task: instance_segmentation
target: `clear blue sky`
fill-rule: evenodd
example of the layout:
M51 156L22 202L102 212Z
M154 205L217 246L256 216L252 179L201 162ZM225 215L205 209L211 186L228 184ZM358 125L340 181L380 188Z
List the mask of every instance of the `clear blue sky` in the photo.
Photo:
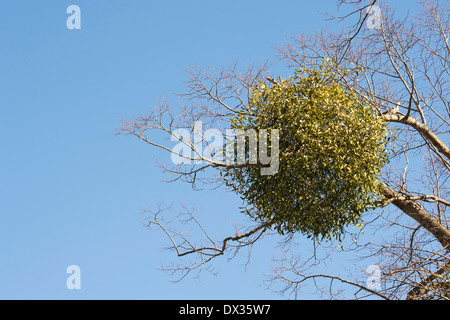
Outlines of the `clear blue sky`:
M156 200L168 203L181 199L189 206L197 207L200 218L214 231L225 234L234 232L227 219L238 219L239 198L219 192L193 192L188 185L160 182L165 178L155 164L155 157L167 162L169 156L130 137L118 137L111 135L119 125L120 114L127 119L151 110L158 97L184 91L185 69L193 64L205 67L213 64L219 67L230 65L234 61L245 63L276 61L274 46L289 37L287 33L310 32L323 27L325 18L319 11L335 11L336 0L306 1L194 1L104 0L74 1L26 0L11 1L1 0L0 8L0 299L276 299L280 297L259 286L270 265L269 239L255 248L252 262L255 266L244 270L239 259L228 262L225 258L214 263L219 277L204 274L200 280L189 278L174 285L167 274L155 269L163 263L176 262L176 257L162 248L169 243L161 232L152 232L142 226L141 207ZM81 30L70 30L66 28L67 7L73 3L81 7ZM81 290L68 290L66 268L73 263L81 268ZM394 1L404 8L413 1Z

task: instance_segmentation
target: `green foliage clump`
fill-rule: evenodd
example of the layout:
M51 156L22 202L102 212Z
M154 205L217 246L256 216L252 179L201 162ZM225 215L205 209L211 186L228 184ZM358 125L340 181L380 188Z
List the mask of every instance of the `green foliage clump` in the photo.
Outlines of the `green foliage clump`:
M336 82L334 74L322 67L318 69L297 71L294 76L270 86L261 82L253 89L249 102L250 112L242 113L231 120L233 128L246 130L251 129L279 129L279 170L276 174L264 176L260 172L261 164L251 165L241 168L226 169L223 173L225 181L240 195L246 204L243 210L254 219L265 222L270 221L273 228L281 234L300 232L310 237L321 239L341 238L347 225L358 225L362 213L376 207L379 196L377 185L381 169L387 162L387 149L389 138L389 131L384 120L369 106L361 102L352 90L345 89Z

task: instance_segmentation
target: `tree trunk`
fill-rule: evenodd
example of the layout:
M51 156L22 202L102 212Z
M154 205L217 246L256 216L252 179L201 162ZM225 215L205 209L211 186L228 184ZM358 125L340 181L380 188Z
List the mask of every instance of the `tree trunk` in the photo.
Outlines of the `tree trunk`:
M380 182L380 186L384 197L391 200L394 205L416 221L436 238L446 250L448 252L450 252L450 231L446 228L437 220L426 212L421 205L414 201L402 199L394 199L401 196L397 193L384 184Z

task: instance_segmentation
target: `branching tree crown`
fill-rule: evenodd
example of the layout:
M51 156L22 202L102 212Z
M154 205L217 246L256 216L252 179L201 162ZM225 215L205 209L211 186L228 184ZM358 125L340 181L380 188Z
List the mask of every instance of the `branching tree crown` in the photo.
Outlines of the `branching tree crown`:
M121 134L132 135L153 146L172 153L170 147L157 142L155 130L173 136L178 128L190 128L200 119L205 128L280 129L279 172L272 176L261 176L257 164L237 165L205 158L193 142L182 140L191 151L191 163L172 166L160 163L162 169L176 180L188 182L195 188L203 181L209 186L227 186L241 195L246 205L244 210L252 219L245 225L236 225L234 234L217 240L185 205L181 206L181 230L169 222L167 207L147 208L148 227L163 231L182 263L164 269L183 277L193 271L208 270L212 260L227 254L232 256L246 247L249 251L264 236L281 236L274 260L277 265L267 277L267 287L289 297L295 297L309 285L332 298L450 299L450 221L448 214L450 197L450 1L429 0L421 2L422 10L415 15L399 16L394 9L378 0L338 0L340 8L350 8L349 12L332 18L338 25L333 32L322 30L310 35L298 34L278 48L279 57L297 72L289 79L275 81L267 65L253 65L242 71L235 65L224 69L194 67L188 71L187 92L176 113L164 100L153 112L122 123ZM345 251L354 255L358 263L347 275L333 274L321 269L337 251L334 241L316 242L317 238L333 239L342 235L343 227L362 222L364 234L357 234ZM304 249L303 233L313 238L311 256ZM199 237L189 237L185 230L187 224L198 227ZM367 282L370 270L375 270L379 286L373 287ZM396 130L393 152L387 142L392 130ZM378 198L382 199L381 210L368 210L380 205ZM345 289L354 289L351 296Z

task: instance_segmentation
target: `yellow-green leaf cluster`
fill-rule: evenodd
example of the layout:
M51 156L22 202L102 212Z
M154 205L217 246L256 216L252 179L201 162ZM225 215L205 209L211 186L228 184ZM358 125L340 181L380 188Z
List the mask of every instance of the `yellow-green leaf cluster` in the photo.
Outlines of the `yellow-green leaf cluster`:
M308 236L323 239L340 238L346 226L358 224L362 213L375 207L379 198L377 184L382 167L386 164L389 132L385 122L375 112L370 106L361 102L352 90L345 89L333 80L333 75L324 68L296 72L294 76L270 86L260 83L253 89L249 102L251 115L240 115L232 118L232 127L240 129L279 129L279 171L273 176L264 176L260 174L260 164L242 168L228 169L223 172L224 179L245 201L244 211L253 218L260 221L271 221L273 227L281 234L300 232Z

